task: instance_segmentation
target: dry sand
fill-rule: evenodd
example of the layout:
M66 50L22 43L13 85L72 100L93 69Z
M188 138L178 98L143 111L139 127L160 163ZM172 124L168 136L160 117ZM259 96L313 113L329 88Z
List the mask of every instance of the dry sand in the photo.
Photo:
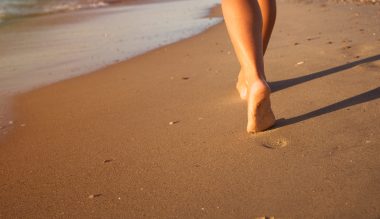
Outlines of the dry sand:
M275 129L256 135L245 134L246 108L234 88L239 67L234 55L223 23L200 35L84 76L64 81L17 96L12 107L15 116L13 124L1 130L9 133L0 141L0 218L253 218L264 215L279 218L380 218L380 99L380 43L379 6L285 3L280 0L278 20L273 38L266 57L266 72L274 92L272 99L274 111L279 121Z

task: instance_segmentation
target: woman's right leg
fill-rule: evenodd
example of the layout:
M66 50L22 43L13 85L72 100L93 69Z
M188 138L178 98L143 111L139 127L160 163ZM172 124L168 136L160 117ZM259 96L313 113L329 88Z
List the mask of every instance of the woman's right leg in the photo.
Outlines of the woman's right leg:
M269 43L270 39L274 26L276 18L276 11L277 13L276 6L276 0L258 0L262 16L263 24L262 32L263 44L263 53L265 54L266 51Z

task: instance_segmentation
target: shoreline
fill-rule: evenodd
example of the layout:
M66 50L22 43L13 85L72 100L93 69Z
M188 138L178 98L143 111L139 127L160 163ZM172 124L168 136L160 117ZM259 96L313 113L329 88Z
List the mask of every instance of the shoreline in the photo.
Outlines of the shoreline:
M267 76L273 89L272 102L279 123L274 129L255 135L245 134L246 106L239 98L234 86L239 68L235 58L223 22L196 36L155 50L97 71L36 89L16 96L13 105L15 116L13 131L0 140L0 173L4 181L0 182L0 216L6 217L69 218L95 217L114 218L172 217L183 218L252 218L266 216L289 218L329 217L346 218L377 218L380 214L378 161L380 134L380 95L378 81L380 47L374 43L380 40L380 30L373 18L377 17L377 11L365 6L347 11L347 6L322 7L318 4L289 4L280 2L278 22L265 59Z
M5 24L14 20L23 19L27 19L33 17L50 16L48 15L62 14L76 12L77 12L100 9L110 7L115 7L129 5L137 5L154 3L161 2L165 2L176 1L174 0L115 0L115 1L102 4L99 4L99 6L95 6L83 5L81 6L86 6L85 8L79 7L81 8L73 9L62 9L55 11L42 12L38 12L20 15L3 15L3 17L0 17L0 24Z
M108 25L109 20L117 21L122 18L127 19L134 14L139 15L138 10L149 10L153 13L158 10L152 8L156 7L157 1L131 1L107 7L89 10L81 10L65 13L59 13L46 16L39 16L12 21L7 25L1 27L0 45L4 53L0 60L2 75L0 94L1 101L0 114L0 130L6 127L11 119L4 103L13 96L60 81L80 75L89 74L94 71L155 49L187 38L198 34L218 22L220 18L216 16L205 18L192 15L180 17L190 24L187 30L169 28L172 37L164 34L146 31L149 25L141 30L135 25L130 26L123 24L126 28L130 28L127 33L117 28L117 24ZM183 10L180 1L168 1L160 2L162 8L171 7ZM189 13L201 13L201 9L188 8ZM150 24L149 18L144 18L145 25ZM129 31L137 35L135 37L128 35ZM48 36L53 40L44 40L44 36ZM154 33L155 40L148 40ZM211 13L212 8L203 8ZM165 23L171 24L165 19L161 20ZM210 3L203 3L201 8ZM70 55L72 51L76 53L74 56ZM172 6L166 4L172 2ZM21 58L23 63L19 64ZM155 14L150 16L154 18ZM178 25L172 23L172 26Z

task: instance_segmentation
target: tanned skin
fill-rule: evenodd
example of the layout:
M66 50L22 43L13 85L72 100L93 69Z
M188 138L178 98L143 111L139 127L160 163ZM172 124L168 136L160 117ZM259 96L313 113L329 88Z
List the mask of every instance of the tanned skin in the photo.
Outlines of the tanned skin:
M275 117L271 109L270 96L271 92L266 80L264 68L264 62L263 57L268 45L275 21L276 17L276 4L275 0L222 0L222 6L223 14L229 35L239 62L241 66L241 70L239 74L238 81L236 86L241 98L247 101L248 115L247 132L254 133L263 131L273 126L275 122Z

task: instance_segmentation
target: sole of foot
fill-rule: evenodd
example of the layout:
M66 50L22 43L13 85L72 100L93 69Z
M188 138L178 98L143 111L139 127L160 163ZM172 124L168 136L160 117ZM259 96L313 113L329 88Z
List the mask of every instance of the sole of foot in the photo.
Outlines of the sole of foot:
M272 127L275 123L275 117L271 108L270 97L270 89L268 85L265 81L261 80L256 82L249 86L249 92L247 97L248 111L248 116L247 133L255 133L264 131Z

